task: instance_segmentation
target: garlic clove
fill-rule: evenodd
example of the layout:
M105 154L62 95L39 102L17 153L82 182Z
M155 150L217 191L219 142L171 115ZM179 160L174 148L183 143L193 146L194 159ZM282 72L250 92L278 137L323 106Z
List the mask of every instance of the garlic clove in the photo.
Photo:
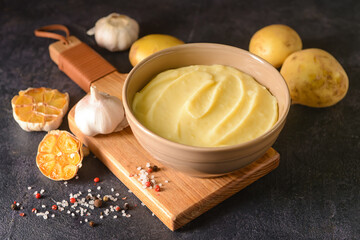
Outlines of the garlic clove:
M91 36L95 34L95 27L92 28L87 31L87 35Z

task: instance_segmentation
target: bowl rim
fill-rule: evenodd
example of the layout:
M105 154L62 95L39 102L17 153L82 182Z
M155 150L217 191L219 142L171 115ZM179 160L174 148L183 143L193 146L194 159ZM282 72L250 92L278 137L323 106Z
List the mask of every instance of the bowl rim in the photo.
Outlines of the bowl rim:
M291 101L289 89L286 82L278 70L268 62L262 58L255 55L246 50L236 47L228 45L215 43L189 43L185 44L172 47L156 52L139 62L129 73L126 78L122 91L122 99L126 114L126 118L130 118L129 124L131 122L135 124L141 131L155 139L162 144L175 148L189 151L200 152L221 152L248 147L263 141L266 139L281 127L286 120L288 114L290 109ZM185 50L189 48L195 48L209 48L218 49L222 48L224 49L242 52L253 58L260 63L277 71L278 75L283 82L287 90L285 94L286 96L286 104L283 116L277 120L277 122L268 130L261 135L252 140L237 144L232 145L212 147L194 146L175 142L160 136L148 129L140 122L137 119L134 115L132 110L127 100L128 98L127 89L128 89L130 80L136 71L140 71L143 66L154 59L165 55L169 55L175 52Z

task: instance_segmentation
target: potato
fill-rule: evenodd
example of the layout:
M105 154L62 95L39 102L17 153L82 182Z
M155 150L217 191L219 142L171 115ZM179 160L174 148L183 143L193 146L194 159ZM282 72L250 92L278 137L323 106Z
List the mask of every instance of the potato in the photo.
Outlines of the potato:
M257 31L252 37L250 41L249 47L249 51L254 54L266 60L276 68L278 68L282 65L284 61L290 54L294 52L302 49L302 42L299 36L296 31L289 27L285 25L279 24L273 24L265 27Z
M129 54L129 59L132 65L133 66L134 66L145 58L154 53L163 49L182 44L184 44L184 42L172 36L163 34L152 34L143 37L134 42L131 47Z
M348 76L338 61L329 53L323 50L314 48L299 51L292 54L285 60L280 72L286 81L288 85L293 103L296 103L312 107L327 107L335 104L345 97L349 86Z

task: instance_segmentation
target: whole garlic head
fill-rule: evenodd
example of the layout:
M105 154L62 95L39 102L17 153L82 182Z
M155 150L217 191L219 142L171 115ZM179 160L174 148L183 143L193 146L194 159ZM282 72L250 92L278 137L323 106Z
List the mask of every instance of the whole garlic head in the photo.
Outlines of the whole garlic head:
M91 86L90 91L90 95L87 95L77 103L75 110L75 122L80 131L86 135L90 136L94 136L98 134L108 134L113 132L120 131L129 125L126 119L124 110L123 105L120 99L114 96L111 96L105 93L98 91L95 86Z
M96 23L94 27L87 31L88 35L95 35L95 39L98 45L107 49L112 52L116 51L120 51L128 49L132 43L138 39L139 30L139 26L137 22L133 19L127 16L116 13L112 13L105 17L99 19Z

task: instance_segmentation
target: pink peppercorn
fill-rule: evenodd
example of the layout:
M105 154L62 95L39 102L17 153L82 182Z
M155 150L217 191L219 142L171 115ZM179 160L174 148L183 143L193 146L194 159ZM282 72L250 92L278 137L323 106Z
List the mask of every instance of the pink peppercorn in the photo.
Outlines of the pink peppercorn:
M38 193L34 196L38 199L42 198L41 197L41 194L39 193Z

